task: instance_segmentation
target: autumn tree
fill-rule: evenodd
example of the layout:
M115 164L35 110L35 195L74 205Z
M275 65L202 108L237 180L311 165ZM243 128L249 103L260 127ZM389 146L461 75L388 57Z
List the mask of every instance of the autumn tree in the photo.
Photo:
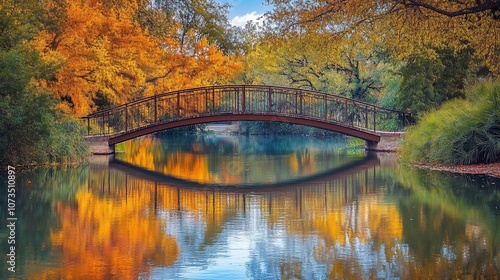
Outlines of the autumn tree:
M321 34L321 39L313 39L324 50L349 41L362 42L365 48L369 49L382 42L386 45L387 50L396 58L403 59L415 54L430 56L436 55L433 48L450 47L457 51L468 48L475 50L475 56L483 59L493 75L498 76L500 72L500 63L498 54L500 47L500 23L498 19L500 15L500 2L492 0L441 1L421 0L334 1L320 0L299 0L287 1L269 0L275 7L274 11L269 14L270 23L268 27L271 34L279 34L288 38Z
M150 12L150 16L155 13L157 18L163 16L163 28L159 25L153 26L151 20L147 25L154 29L159 27L165 30L173 26L177 26L175 38L180 44L181 49L188 48L204 38L208 39L208 43L214 45L226 54L232 53L238 49L238 44L233 30L230 26L227 16L230 7L229 4L221 4L216 1L212 0L151 0L154 12ZM158 12L162 13L159 16Z
M67 112L82 116L105 106L120 104L142 97L172 90L216 83L232 77L241 68L238 57L226 56L215 44L210 44L209 40L190 29L183 33L183 41L179 41L175 35L180 30L178 25L174 23L169 27L170 33L154 33L158 36L152 36L139 20L146 11L157 9L156 17L149 18L152 26L162 26L159 8L146 1L85 1L50 1L51 9L60 14L57 28L44 30L38 36L35 46L43 55L45 61L60 64L62 68L53 79L43 85L62 103L61 107Z
M26 1L21 4L12 1L1 1L0 6L0 116L0 166L19 164L30 164L72 160L79 159L85 152L78 126L75 121L63 115L55 107L55 102L49 94L39 84L51 79L57 69L57 65L44 62L40 57L39 53L30 48L30 43L39 30L41 23L45 22L45 27L49 24L44 16L43 7L38 1Z
M271 84L316 90L332 94L340 95L359 100L375 103L383 93L386 87L383 77L391 67L384 53L384 49L380 48L369 50L365 50L361 48L352 48L348 45L337 46L326 55L316 48L314 42L300 38L289 38L285 40L274 40L267 42L264 37L258 45L246 55L247 66L246 81L252 83L258 83Z
M384 69L383 62L375 58L376 53L371 53L366 56L361 53L356 54L353 50L341 53L341 59L336 61L327 61L319 60L317 55L307 56L303 54L293 57L283 57L283 62L280 66L280 74L287 78L291 82L291 86L316 90L340 95L359 100L375 103L378 95L384 87L380 80L381 73L380 69Z
M58 63L62 66L54 78L46 84L47 89L53 92L54 96L61 101L66 112L72 112L80 116L89 113L94 109L92 100L98 92L112 103L122 103L137 97L136 92L144 85L145 77L156 69L153 67L159 56L159 50L155 42L146 37L139 25L133 22L127 12L107 7L96 1L69 1L61 5L54 0L54 9L60 9L64 15L60 19L59 27L55 30L45 30L37 37L36 48L42 52L45 60Z

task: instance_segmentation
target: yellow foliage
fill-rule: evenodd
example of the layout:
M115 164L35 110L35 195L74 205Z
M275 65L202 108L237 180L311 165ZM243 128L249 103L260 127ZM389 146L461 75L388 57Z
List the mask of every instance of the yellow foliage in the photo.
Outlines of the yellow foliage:
M151 205L151 196L146 192L132 196L119 198L102 198L90 192L76 192L74 205L61 202L56 203L55 207L62 221L60 230L54 230L51 234L52 246L61 250L62 254L61 266L45 269L37 279L107 279L111 278L128 279L136 279L141 275L149 273L150 265L163 266L172 265L178 257L180 251L174 238L165 234L162 230L164 224L158 219L152 219L144 207L146 205Z
M175 39L167 38L161 41L147 34L134 19L137 6L136 1L120 1L112 6L105 6L106 1L92 0L71 1L66 0L63 9L64 18L60 18L60 27L57 31L42 31L33 43L35 48L41 52L44 59L49 62L56 62L62 66L53 80L43 86L53 92L55 97L64 103L60 105L65 111L81 116L96 110L93 103L98 93L113 104L121 104L141 97L172 90L224 82L233 77L242 69L241 58L234 56L226 56L213 45L209 45L205 38L195 43L191 53L183 49Z
M447 46L459 50L464 48L471 47L476 51L476 55L484 60L494 75L500 75L500 62L498 54L500 47L500 22L497 18L499 13L486 9L482 11L460 14L456 12L474 10L470 7L492 4L487 1L483 3L474 0L458 1L404 1L386 0L368 1L362 0L340 1L315 0L317 1L294 1L285 5L282 1L272 1L276 6L274 13L270 16L272 23L283 28L273 28L279 31L273 39L282 38L302 38L307 45L323 51L325 57L329 57L329 53L336 53L336 47L348 45L359 51L375 49L377 45L383 44L396 58L403 59L413 54L433 55L429 47L442 47Z

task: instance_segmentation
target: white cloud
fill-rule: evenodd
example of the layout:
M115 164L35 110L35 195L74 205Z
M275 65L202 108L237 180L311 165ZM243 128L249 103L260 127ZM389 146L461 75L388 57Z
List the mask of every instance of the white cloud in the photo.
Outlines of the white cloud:
M264 19L264 14L259 14L255 11L246 14L242 16L237 16L232 19L230 23L231 25L240 27L244 27L247 23L249 21L253 21L254 23L256 22L260 24Z

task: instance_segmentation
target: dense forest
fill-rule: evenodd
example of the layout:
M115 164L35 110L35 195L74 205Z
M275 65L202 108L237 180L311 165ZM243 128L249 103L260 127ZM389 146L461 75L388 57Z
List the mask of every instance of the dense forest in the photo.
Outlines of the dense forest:
M227 17L230 6L213 0L0 0L0 165L74 161L86 154L78 118L93 112L140 98L179 89L218 84L266 84L311 89L345 96L393 109L413 112L419 120L449 101L460 100L470 105L485 96L481 110L488 110L488 114L477 112L477 121L468 123L469 128L482 128L465 136L453 135L449 148L465 155L472 138L479 144L476 158L483 159L487 148L487 162L500 161L500 121L498 77L500 73L500 0L435 1L425 0L328 1L324 0L266 0L272 10L265 15L263 24L250 22L243 28L231 26ZM421 148L437 147L443 144L438 142ZM479 160L462 160L467 164ZM430 156L423 160L435 160ZM445 129L450 124L441 124Z

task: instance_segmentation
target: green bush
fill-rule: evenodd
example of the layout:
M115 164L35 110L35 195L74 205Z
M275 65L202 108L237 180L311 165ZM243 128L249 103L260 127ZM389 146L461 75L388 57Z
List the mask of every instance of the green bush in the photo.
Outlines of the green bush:
M59 162L63 163L82 159L86 154L86 146L83 140L83 131L75 119L65 116L55 108L55 101L47 92L30 83L31 81L41 77L40 69L48 69L39 59L35 53L31 52L11 51L7 52L0 50L0 117L0 156L0 166L15 165L43 164L53 162Z
M238 127L237 134L250 135L304 135L327 136L339 136L338 133L326 130L313 127L295 124L278 122L268 121L240 121Z
M458 164L489 163L500 161L500 80L481 84L468 91L466 100L456 100L448 102L438 110L427 113L423 116L418 125L409 129L402 146L402 158L403 162L419 163Z

